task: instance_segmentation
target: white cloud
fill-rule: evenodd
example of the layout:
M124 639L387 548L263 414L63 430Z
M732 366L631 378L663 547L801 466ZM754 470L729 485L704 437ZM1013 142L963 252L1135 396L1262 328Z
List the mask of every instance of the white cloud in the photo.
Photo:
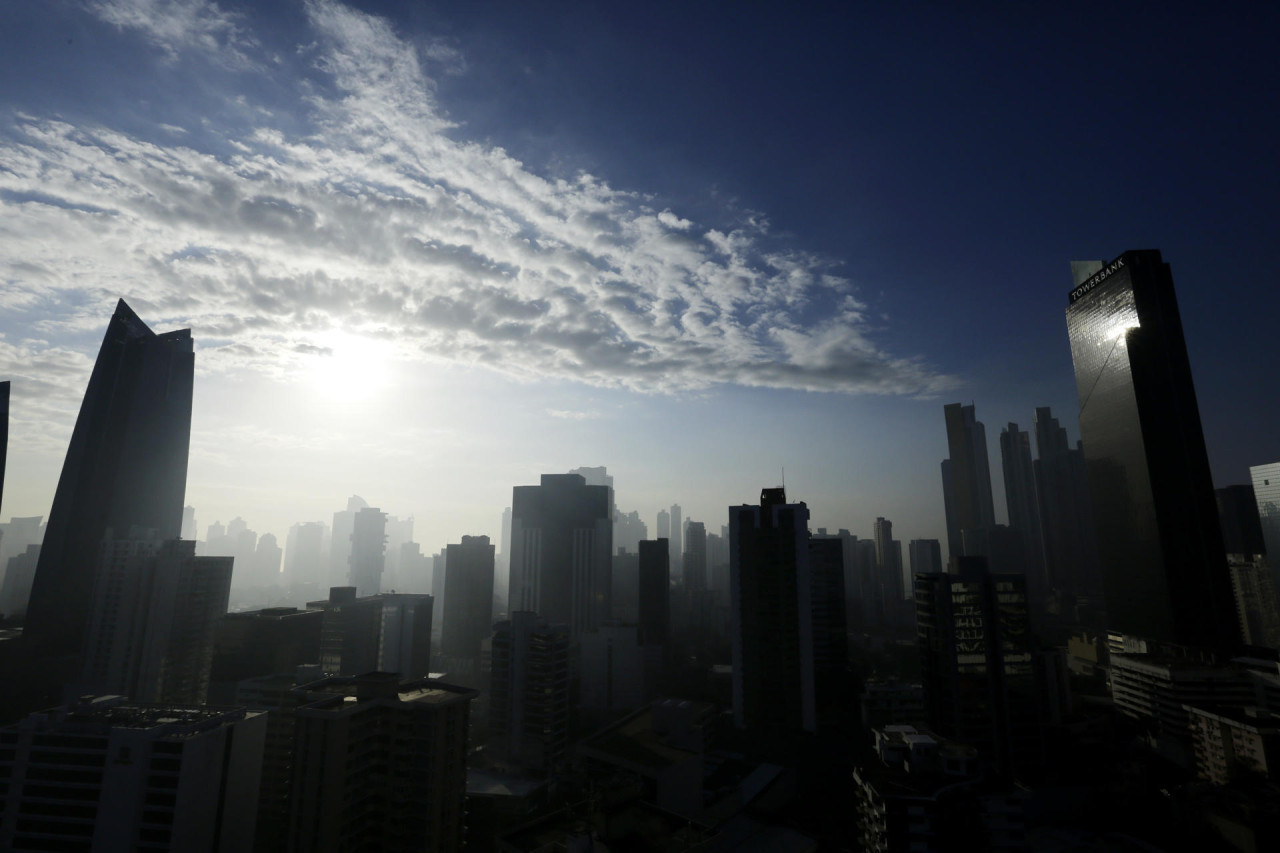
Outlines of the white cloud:
M466 141L436 102L434 86L420 58L455 71L466 64L453 47L432 41L421 49L401 38L386 21L325 0L306 4L314 42L305 52L332 80L331 92L305 87L310 132L290 130L248 100L260 126L228 137L216 154L165 123L154 141L115 130L23 115L0 143L0 302L33 312L43 305L48 335L101 328L115 296L124 296L156 328L192 325L204 370L254 369L281 376L323 347L324 332L338 328L387 340L403 358L470 363L526 379L552 378L648 391L693 389L721 383L859 393L929 393L949 382L916 360L882 352L851 285L822 258L776 247L761 216L721 230L707 228L585 173L570 181L544 178L499 148ZM121 0L96 7L104 20L143 31L178 59L187 50L232 52L256 68L256 42L236 17L212 3Z

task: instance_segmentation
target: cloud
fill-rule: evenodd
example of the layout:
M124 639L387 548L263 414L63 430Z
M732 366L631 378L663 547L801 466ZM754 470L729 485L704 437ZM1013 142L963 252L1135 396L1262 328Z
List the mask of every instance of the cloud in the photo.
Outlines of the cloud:
M201 370L255 369L275 376L317 351L316 334L338 329L388 340L402 358L475 364L525 380L567 379L592 385L665 392L729 384L852 393L923 394L945 389L951 381L915 358L887 353L854 287L829 260L778 244L759 215L708 228L585 172L572 179L549 179L497 147L468 141L438 103L428 67L452 74L466 68L462 54L444 42L410 43L385 20L324 0L307 2L307 56L323 78L295 82L306 111L285 121L248 101L254 127L222 130L224 143L214 146L159 120L154 138L46 117L18 116L0 140L0 299L43 317L47 335L100 329L114 297L124 295L157 329L190 325L201 349ZM230 56L240 68L264 68L266 54L240 18L212 3L121 0L94 7L99 17L143 33L179 62L189 52Z

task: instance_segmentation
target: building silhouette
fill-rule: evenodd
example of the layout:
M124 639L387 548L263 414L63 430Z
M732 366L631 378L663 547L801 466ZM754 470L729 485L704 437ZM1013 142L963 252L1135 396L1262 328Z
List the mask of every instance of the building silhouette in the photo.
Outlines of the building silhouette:
M299 587L309 584L321 584L327 581L327 569L324 559L325 536L328 528L322 521L298 523L292 526L287 538L284 559L284 573L286 581L292 586Z
M404 680L394 673L373 672L351 677L331 677L297 688L288 851L329 851L370 850L387 851L460 850L464 844L467 736L471 701L479 694L475 691L429 679Z
M913 578L915 574L936 574L943 571L943 565L941 557L941 546L939 541L935 539L916 539L909 542L910 569Z
M1219 527L1208 460L1171 273L1157 250L1129 251L1109 263L1073 262L1076 285L1070 292L1066 314L1081 410L1080 423L1110 627L1123 633L1158 641L1225 650L1238 645L1239 627Z
M950 457L941 464L949 550L951 557L963 554L962 533L967 529L988 527L995 524L986 438L984 424L976 420L974 406L955 403L944 406L944 412Z
M1041 600L1046 587L1043 563L1043 546L1036 493L1030 434L1019 429L1018 424L1010 422L1001 432L1000 439L1003 478L1005 489L1008 526L1017 532L1022 544L1024 564L1032 594Z
M1101 595L1101 578L1083 448L1070 446L1066 431L1052 415L1050 407L1035 408L1033 423L1038 458L1033 462L1047 586L1077 597L1096 597Z
M154 538L154 532L135 529L124 539L106 538L102 544L94 580L93 603L80 689L83 693L124 695L141 702L200 704L207 700L217 625L226 612L232 575L233 557L195 556L193 540Z
M639 543L638 570L638 621L640 641L645 650L647 680L656 684L670 663L671 633L669 542L662 538L654 540L644 540Z
M386 529L386 515L377 508L364 507L355 513L352 526L349 583L357 588L357 595L370 596L381 592L382 575L385 567Z
M681 507L677 504L673 504L670 509L670 532L671 564L673 575L683 578L683 543L684 525Z
M985 557L956 557L949 573L916 575L914 579L918 637L927 717L933 731L978 748L982 762L1005 772L1038 766L1043 760L1040 693L1029 626L1025 575L989 573Z
M78 655L84 643L92 605L93 576L100 545L107 530L154 529L160 539L176 539L181 533L190 436L194 355L189 329L154 334L121 299L106 330L83 400L57 486L27 610L24 640L45 654Z
M548 772L564 755L568 745L570 673L570 639L567 625L550 625L530 611L516 611L510 619L495 624L492 639L490 707L491 752L501 761L536 772Z
M373 671L396 672L407 678L425 677L430 671L433 597L429 595L392 593L358 597L355 587L333 587L327 600L308 602L307 608L324 610L320 640L320 663L325 674L351 676Z
M774 736L803 731L817 732L824 714L821 706L835 698L836 667L842 669L844 641L842 548L834 540L815 540L816 555L811 548L807 527L809 512L805 503L788 504L783 488L762 489L761 504L730 507L732 685L734 720L736 727ZM827 647L838 632L840 649ZM830 622L839 617L839 628Z
M1280 590L1280 462L1250 467L1250 472L1265 550L1264 564L1271 572L1274 589Z
M352 495L348 500L346 510L334 513L331 527L330 566L328 579L322 583L326 586L335 585L345 585L349 583L350 561L352 550L351 536L354 530L356 514L362 509L368 508L369 504L358 495Z
M516 486L513 493L511 582L509 605L510 611L534 611L549 622L568 625L574 637L601 624L610 614L612 539L612 520L610 514L610 489L606 486L589 486L580 474L542 475L540 486Z
M460 544L447 545L445 595L450 605L444 612L444 623L442 627L441 654L449 659L470 662L470 668L479 669L482 643L492 633L493 615L494 563L495 549L487 536L463 536Z
M686 526L684 549L683 578L685 588L689 591L700 591L708 589L707 538L705 525L701 522L689 521Z

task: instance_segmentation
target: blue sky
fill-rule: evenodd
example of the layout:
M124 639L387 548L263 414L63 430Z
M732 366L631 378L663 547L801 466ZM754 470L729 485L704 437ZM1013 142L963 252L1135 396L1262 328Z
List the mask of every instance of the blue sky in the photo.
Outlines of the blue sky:
M1198 5L985 4L959 11L946 4L672 4L56 1L4 7L0 51L0 373L14 381L12 446L4 515L45 514L94 352L115 298L123 295L157 331L191 325L197 342L197 389L188 495L202 525L239 515L282 538L292 521L328 518L354 492L398 516L414 515L422 544L435 549L465 533L493 533L512 486L580 465L609 465L621 505L648 519L673 501L715 531L730 504L750 501L782 475L819 524L869 535L876 515L891 517L901 538L942 537L943 403L973 401L989 432L997 491L999 427L1049 404L1074 436L1077 405L1063 317L1071 260L1159 247L1173 266L1217 483L1245 482L1247 466L1280 459L1275 376L1277 186L1277 13L1262 3L1212 12Z

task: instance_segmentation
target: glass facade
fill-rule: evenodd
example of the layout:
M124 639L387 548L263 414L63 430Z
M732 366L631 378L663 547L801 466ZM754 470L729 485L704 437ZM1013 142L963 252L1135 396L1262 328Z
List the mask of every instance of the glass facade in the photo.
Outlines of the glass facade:
M1265 564L1271 571L1275 588L1280 590L1280 462L1250 468L1254 494L1256 499L1266 553Z
M1224 649L1238 642L1239 632L1222 546L1210 473L1170 271L1157 251L1128 251L1072 291L1067 320L1081 409L1080 425L1110 626L1143 638Z

